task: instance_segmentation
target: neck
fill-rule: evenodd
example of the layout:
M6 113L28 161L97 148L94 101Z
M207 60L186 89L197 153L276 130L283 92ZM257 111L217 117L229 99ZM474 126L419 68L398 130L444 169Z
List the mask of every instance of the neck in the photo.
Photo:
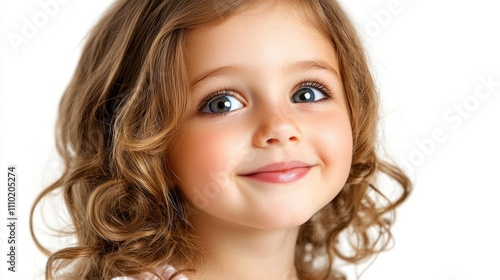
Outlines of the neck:
M243 280L250 279L266 279L293 280L297 279L294 262L295 254L295 245L297 240L299 227L289 229L269 230L256 229L247 227L213 223L207 223L207 217L203 215L192 220L197 235L208 245L206 263L197 268L197 272L188 277L193 280L202 279L206 280L215 279L239 279Z

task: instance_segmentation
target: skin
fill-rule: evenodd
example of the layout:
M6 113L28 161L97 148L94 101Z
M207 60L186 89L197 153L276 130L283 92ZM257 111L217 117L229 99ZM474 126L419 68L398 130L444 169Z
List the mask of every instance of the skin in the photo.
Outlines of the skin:
M294 253L299 227L337 195L347 180L352 156L352 134L337 58L332 44L324 35L291 12L289 7L259 5L239 12L220 24L191 31L187 44L187 70L191 85L192 113L176 137L169 161L179 186L191 210L189 218L197 234L209 244L209 261L206 266L198 267L196 274L186 275L191 279L295 279ZM285 183L264 182L242 175L268 164L299 160L311 166L305 177ZM307 88L314 98L311 102L299 103L292 101L301 88ZM221 94L231 93L234 97L222 97L223 102L205 104L206 99L222 89L231 89ZM230 105L231 111L224 114L210 112L210 105ZM320 83L325 87L316 89L315 81Z

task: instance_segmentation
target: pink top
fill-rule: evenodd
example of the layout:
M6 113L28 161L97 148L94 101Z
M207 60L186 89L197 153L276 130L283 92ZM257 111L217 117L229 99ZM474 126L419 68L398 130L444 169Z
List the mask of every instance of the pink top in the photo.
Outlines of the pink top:
M157 272L161 277L160 279L156 278L153 274L148 273L138 276L130 277L132 276L125 276L115 277L111 279L113 280L169 280L169 279L176 271L174 267L168 265L163 270L163 268L158 270ZM182 275L179 275L172 279L175 280L189 280L188 278Z

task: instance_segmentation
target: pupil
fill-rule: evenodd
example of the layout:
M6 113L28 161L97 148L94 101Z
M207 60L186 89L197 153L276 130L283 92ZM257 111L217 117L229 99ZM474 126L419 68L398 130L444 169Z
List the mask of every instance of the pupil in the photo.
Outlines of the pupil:
M229 99L227 97L223 96L223 97L218 98L211 103L210 106L210 110L213 112L226 112L230 110L231 108L231 103Z
M306 92L302 94L302 98L300 99L307 101L305 100L310 100L311 98L311 94L310 92Z
M218 108L220 109L224 109L226 107L230 107L230 103L227 101L222 101L224 102L219 102L218 104Z

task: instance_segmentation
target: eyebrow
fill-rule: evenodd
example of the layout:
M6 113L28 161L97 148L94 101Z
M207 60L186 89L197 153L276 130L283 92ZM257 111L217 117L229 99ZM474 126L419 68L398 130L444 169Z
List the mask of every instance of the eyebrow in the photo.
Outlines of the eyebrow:
M287 64L282 71L283 75L290 73L308 70L321 70L330 72L340 80L340 76L336 69L330 64L323 60L305 60L303 61L299 61ZM208 78L218 76L222 76L229 73L239 73L249 71L252 69L246 66L230 65L232 66L224 66L213 69L205 72L195 79L193 81L191 84L191 88L200 82Z
M327 62L323 60L306 60L304 61L300 61L288 64L283 73L285 75L289 73L297 72L307 70L325 70L330 72L340 80L340 76L336 69L330 64Z

